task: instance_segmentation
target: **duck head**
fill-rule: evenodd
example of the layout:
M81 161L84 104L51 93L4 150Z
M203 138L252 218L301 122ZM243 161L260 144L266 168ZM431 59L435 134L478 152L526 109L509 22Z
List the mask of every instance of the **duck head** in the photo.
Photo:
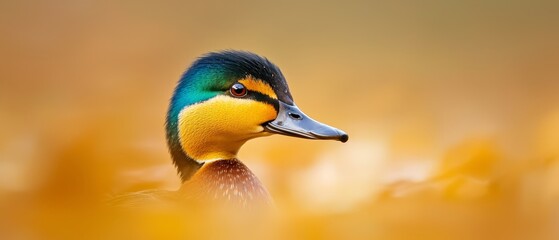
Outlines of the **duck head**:
M344 142L348 140L348 135L342 131L314 120L306 115L295 105L284 77L279 68L263 57L248 52L236 51L225 51L206 54L193 63L180 79L172 97L166 121L167 140L171 154L183 181L188 180L206 161L235 158L240 147L249 139L274 134L279 134L310 139L329 139Z

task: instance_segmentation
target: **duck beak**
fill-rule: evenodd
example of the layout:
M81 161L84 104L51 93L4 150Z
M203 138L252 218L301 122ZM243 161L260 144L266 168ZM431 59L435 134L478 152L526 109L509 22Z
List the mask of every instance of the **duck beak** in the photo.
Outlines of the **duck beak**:
M279 102L279 111L276 119L263 125L265 130L272 133L276 133L289 136L311 139L324 139L337 140L345 143L348 139L348 135L342 131L314 120L306 115L295 105L289 105L280 101Z

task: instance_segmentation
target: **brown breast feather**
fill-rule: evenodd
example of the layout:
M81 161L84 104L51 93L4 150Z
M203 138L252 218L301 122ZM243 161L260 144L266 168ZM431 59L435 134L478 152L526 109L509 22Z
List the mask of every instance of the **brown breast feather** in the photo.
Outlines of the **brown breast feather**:
M191 179L185 182L179 191L184 200L195 201L214 201L218 203L229 203L246 207L253 205L271 205L271 199L267 191L255 175L240 161L236 159L229 159L227 160L219 160L206 163L200 169Z

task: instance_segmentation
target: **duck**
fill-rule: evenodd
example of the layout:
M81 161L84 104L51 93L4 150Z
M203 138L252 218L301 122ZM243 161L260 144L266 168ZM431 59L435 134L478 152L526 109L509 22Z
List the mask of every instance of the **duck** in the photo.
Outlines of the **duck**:
M270 194L257 177L237 156L240 149L246 142L252 139L277 134L306 139L348 141L348 134L341 130L312 119L299 109L294 101L285 78L280 69L266 58L248 51L227 50L203 54L185 71L175 87L167 112L165 127L168 149L181 181L181 188L174 193L154 190L119 197L112 202L125 202L131 199L154 200L168 199L204 202L210 201L230 203L245 207L254 204L273 204Z

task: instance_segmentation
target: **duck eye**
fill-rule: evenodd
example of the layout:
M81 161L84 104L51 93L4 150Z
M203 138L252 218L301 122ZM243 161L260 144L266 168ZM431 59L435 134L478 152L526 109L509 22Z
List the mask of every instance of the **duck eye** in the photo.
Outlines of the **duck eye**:
M243 84L239 83L236 83L231 86L230 91L231 94L236 97L242 97L246 96L247 92L247 90Z

